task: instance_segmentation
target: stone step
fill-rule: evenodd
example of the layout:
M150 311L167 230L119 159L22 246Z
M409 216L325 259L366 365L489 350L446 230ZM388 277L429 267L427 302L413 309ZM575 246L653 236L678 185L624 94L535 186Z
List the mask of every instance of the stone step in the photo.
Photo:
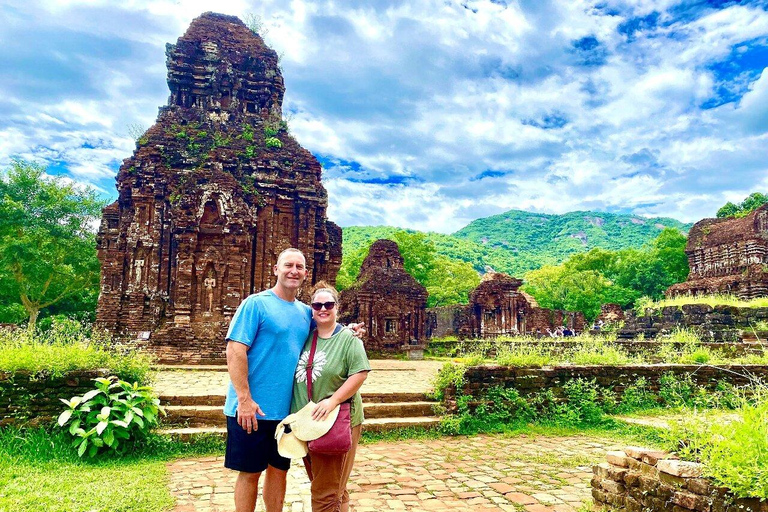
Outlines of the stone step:
M426 401L428 399L425 393L411 392L396 392L386 393L362 392L361 396L364 403L391 403L414 402Z
M165 407L167 416L163 419L167 423L185 425L192 427L213 426L226 426L226 422L221 405L169 405ZM388 403L364 403L364 413L366 418L374 419L391 418L391 419L429 416L433 414L433 406L436 402L420 402Z
M168 406L216 406L223 407L225 399L224 394L211 394L209 395L166 395L160 396L161 404ZM397 393L363 393L362 398L364 403L390 403L421 402L427 400L426 394L422 393L399 392Z
M185 406L172 405L165 407L166 415L163 422L178 425L185 425L189 427L205 427L209 426L226 427L226 418L223 413L222 406L218 405L199 405Z
M382 432L402 428L414 428L425 429L436 428L440 422L440 417L434 416L419 416L421 417L397 418L382 418L366 419L364 425L364 431L375 432Z
M225 395L178 395L174 396L170 395L164 395L159 397L161 402L165 406L216 406L222 409L224 405L225 399Z
M433 414L433 406L438 404L435 402L420 401L418 402L377 403L364 403L364 414L366 419L391 418L403 418L429 416Z
M375 432L384 432L402 428L432 429L438 426L440 421L440 417L430 416L428 417L398 418L383 418L366 420L363 427L364 431ZM215 435L226 437L226 427L204 426L206 427L189 427L167 428L161 429L159 433L165 435L184 441L188 441L196 436L207 435Z

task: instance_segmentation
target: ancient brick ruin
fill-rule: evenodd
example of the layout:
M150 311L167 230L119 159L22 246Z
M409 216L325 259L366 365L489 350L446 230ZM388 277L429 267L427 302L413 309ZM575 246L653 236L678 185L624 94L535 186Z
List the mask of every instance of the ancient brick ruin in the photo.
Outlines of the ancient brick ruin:
M272 268L281 249L293 246L304 251L310 273L307 281L334 280L341 261L341 228L326 220L327 194L321 183L321 167L317 160L294 140L282 119L283 81L275 53L237 18L208 12L195 19L182 37L166 49L170 96L168 105L161 108L157 121L138 141L134 155L124 161L117 175L118 200L105 208L98 236L98 249L102 270L97 322L124 339L141 339L165 361L198 362L219 359L223 353L225 330L234 311L245 296L274 285Z
M689 262L690 272L686 282L671 286L666 292L667 296L726 293L747 299L768 295L768 272L765 267L768 262L768 204L741 218L705 219L696 223L689 232L686 252Z
M367 330L367 336L364 342L367 350L382 351L398 351L411 345L420 345L425 338L427 292L425 287L416 281L404 268L404 261L397 244L390 240L377 240L371 247L368 255L362 264L356 283L351 287L340 294L340 318L342 322L363 322Z
M586 321L582 313L541 308L533 297L519 290L523 281L502 273L491 272L484 275L482 281L469 295L469 304L465 306L452 306L441 308L431 308L428 313L428 329L430 337L445 336L451 334L461 337L482 338L493 338L501 336L528 335L547 335L559 326L566 326L576 332L581 332L585 329Z

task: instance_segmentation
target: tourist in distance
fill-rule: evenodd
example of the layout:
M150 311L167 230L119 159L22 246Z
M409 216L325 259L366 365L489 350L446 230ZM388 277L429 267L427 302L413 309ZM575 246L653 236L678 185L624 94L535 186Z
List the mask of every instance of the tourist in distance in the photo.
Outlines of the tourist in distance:
M304 461L311 484L312 512L347 512L349 508L349 497L346 487L352 468L364 418L360 389L371 369L362 341L349 330L337 323L339 293L331 286L321 282L316 285L311 302L312 314L316 327L306 340L295 374L291 412L297 412L311 401L317 403L312 412L312 419L323 420L344 402L350 401L351 446L346 453L316 453L309 443L309 452ZM312 359L309 369L311 373L311 397L308 396L308 364L312 352ZM312 351L313 339L317 346Z
M262 472L266 471L264 486L264 501L267 512L281 512L284 501L287 471L291 460L279 455L274 435L277 424L289 413L292 393L293 377L300 353L311 327L312 317L311 308L297 299L298 293L307 276L305 256L298 249L290 248L281 252L273 270L278 282L272 288L250 296L241 303L231 321L227 335L226 357L230 381L224 409L227 420L227 442L224 467L238 471L234 496L236 512L254 512L258 494L258 483ZM364 332L360 325L354 325L353 329Z

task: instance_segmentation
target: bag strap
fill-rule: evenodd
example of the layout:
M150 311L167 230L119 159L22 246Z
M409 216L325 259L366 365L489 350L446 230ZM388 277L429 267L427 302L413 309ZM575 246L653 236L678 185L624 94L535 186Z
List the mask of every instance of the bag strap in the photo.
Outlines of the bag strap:
M318 334L317 330L315 330L306 367L307 377L306 381L307 383L308 400L312 402L312 370L313 362L317 344Z

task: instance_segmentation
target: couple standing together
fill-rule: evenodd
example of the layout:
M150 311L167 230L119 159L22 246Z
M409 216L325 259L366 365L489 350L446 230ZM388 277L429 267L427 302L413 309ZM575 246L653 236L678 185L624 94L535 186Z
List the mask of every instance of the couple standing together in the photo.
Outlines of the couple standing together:
M307 276L305 256L297 249L286 249L279 256L273 271L278 280L274 287L248 297L241 303L231 321L227 335L227 365L231 381L227 394L224 412L227 417L227 439L225 467L238 471L235 487L235 507L237 512L253 512L257 500L259 479L264 472L264 500L267 512L282 511L290 460L278 454L275 432L279 423L291 412L297 412L311 400L317 404L312 413L313 420L323 420L340 404L351 399L350 412L352 432L352 445L348 452L341 454L321 454L310 451L304 461L311 480L312 511L347 511L349 507L346 485L352 467L363 420L362 402L359 391L370 369L362 341L348 329L337 324L338 294L333 287L319 283L311 294L311 307L295 299ZM314 360L310 368L312 379L312 397L307 396L307 362L315 332L317 336Z

